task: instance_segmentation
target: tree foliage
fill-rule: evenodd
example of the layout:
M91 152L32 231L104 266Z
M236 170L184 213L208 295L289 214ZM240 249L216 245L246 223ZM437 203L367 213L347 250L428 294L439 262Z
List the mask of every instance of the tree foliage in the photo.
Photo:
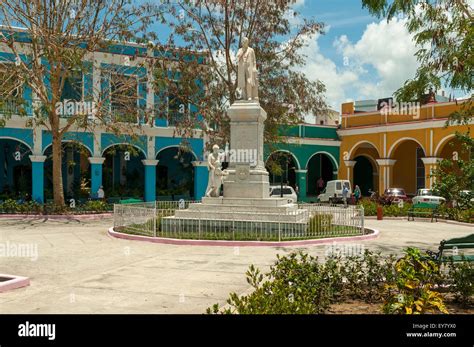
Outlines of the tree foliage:
M166 43L172 47L177 45L193 52L201 52L206 59L206 65L189 62L184 55L173 63L180 69L180 74L187 82L199 75L198 85L206 92L197 99L191 92L196 89L176 91L183 102L190 99L197 102L197 107L202 118L191 117L191 122L183 123L183 132L190 128L200 120L200 125L208 131L208 135L217 142L225 143L228 139L229 131L226 110L236 99L236 76L237 70L235 56L243 38L247 36L250 40L250 46L255 49L259 79L259 97L261 105L268 113L266 124L265 138L267 143L275 142L278 138L278 127L282 124L290 124L300 122L305 114L319 114L326 109L323 94L325 90L324 85L319 81L311 80L297 69L305 63L305 59L300 50L306 43L308 38L323 31L323 25L312 19L302 19L299 13L292 11L293 1L233 0L205 0L199 1L179 0L174 2L165 3L165 23L173 30Z
M473 10L465 0L362 0L363 6L369 9L372 14L385 17L390 20L399 15L406 17L406 26L409 32L414 35L414 41L419 49L416 54L420 64L415 76L409 80L405 84L396 94L400 100L405 101L417 100L431 88L436 90L446 86L469 94L473 89L474 85L473 48L474 50Z
M101 71L102 76L115 76L113 91L104 93L99 86L93 85L90 95L81 95L79 101L95 102L95 114L92 122L89 112L75 112L69 117L63 117L58 107L58 103L64 102L65 85L70 84L73 88L82 89L83 80L76 84L75 76L90 73L96 63L94 52L105 51L114 44L137 41L146 39L145 30L160 14L158 6L147 4L134 6L130 0L108 0L104 1L86 0L77 1L71 0L42 1L38 0L0 0L0 44L3 52L9 53L0 59L0 69L1 79L0 96L3 103L13 101L20 108L3 114L3 126L6 119L14 114L27 115L26 105L23 99L24 88L28 88L32 91L33 109L26 124L31 127L39 127L51 132L52 140L53 180L54 200L57 205L64 205L61 167L62 157L61 141L67 132L74 128L89 130L93 127L102 126L111 131L123 134L127 130L117 126L125 115L137 115L137 96L130 92L140 81L127 78L118 66L112 66L106 71ZM120 109L119 119L111 119L110 107ZM113 92L115 103L110 102Z
M419 49L416 54L420 65L414 77L406 82L395 94L400 101L420 100L427 90L447 87L467 94L472 93L474 86L474 32L473 9L466 0L362 0L363 5L373 14L387 17L388 21L399 15L405 16L408 31L413 34L415 43ZM473 96L463 103L459 110L451 114L445 126L462 125L467 127L467 132L456 132L456 137L467 154L468 160L460 160L444 159L436 170L432 173L436 180L433 188L450 201L459 201L463 199L461 190L474 190L474 167L472 156L474 145L470 130L470 126L474 113Z

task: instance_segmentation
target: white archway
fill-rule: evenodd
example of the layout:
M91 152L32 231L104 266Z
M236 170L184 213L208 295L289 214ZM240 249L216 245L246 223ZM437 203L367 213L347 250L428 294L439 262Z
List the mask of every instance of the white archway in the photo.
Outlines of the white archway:
M301 166L298 159L297 158L291 151L283 149L279 149L270 153L265 161L265 165L266 164L270 157L274 154L278 152L282 152L287 153L293 158L298 167L297 170L300 170L301 168Z
M438 157L440 154L440 153L444 147L451 139L455 137L455 134L451 134L449 135L448 135L441 140L436 147L434 153L434 157Z
M398 144L404 141L408 141L410 140L416 142L422 149L425 156L426 156L426 151L424 147L418 140L411 137L404 137L397 140L397 141L393 143L388 152L387 158L392 158L392 153L396 148Z
M109 145L102 150L101 155L103 157L107 149L111 148L111 147L124 145L125 146L129 146L133 147L137 149L143 154L145 159L147 158L146 154L143 149L136 145L128 143L123 142L121 143L114 143Z
M328 156L331 160L334 166L335 170L332 171L337 171L339 168L338 162L337 161L332 154L329 153L325 151L318 151L310 156L306 164L305 169L309 169L308 168L309 163L313 157L319 154L324 154Z
M170 145L159 149L158 153L157 151L154 157L156 159L160 153L167 149L172 148L178 148L179 151L180 146L178 145ZM196 161L198 160L198 156L195 154L193 150L189 150L188 152L192 154L194 156L194 160Z
M0 136L0 140L4 140L3 139L7 140L11 140L19 142L23 144L29 149L32 154L33 152L33 151L29 144L27 144L24 140L20 140L20 139L8 136Z
M84 147L85 148L89 151L90 156L92 156L93 151L86 145L80 142L72 140L62 140L61 143L70 143L77 144ZM45 154L47 149L52 146L52 142L51 144L49 144L43 149L42 153L43 155Z
M348 153L348 157L347 160L353 160L352 155L355 150L357 150L360 145L366 143L370 144L376 151L380 159L380 153L377 147L371 142L366 140L363 140L358 142L353 146L352 147Z

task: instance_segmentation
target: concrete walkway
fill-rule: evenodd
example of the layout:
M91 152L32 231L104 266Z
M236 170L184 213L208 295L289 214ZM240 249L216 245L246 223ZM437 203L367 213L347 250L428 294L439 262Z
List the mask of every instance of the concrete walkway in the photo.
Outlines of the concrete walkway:
M323 255L328 246L322 245L306 247L239 247L185 246L164 245L116 239L109 236L106 231L112 223L111 217L100 220L85 221L31 220L0 220L0 247L16 247L27 244L33 248L37 247L37 260L33 251L28 257L0 256L0 273L31 277L31 286L0 294L0 313L204 313L205 309L215 303L224 304L230 292L244 293L250 289L244 276L249 265L253 264L265 270L275 261L276 255L290 252L295 249L303 249L314 255ZM367 220L366 226L381 230L378 239L360 242L365 248L400 254L404 247L412 246L435 250L441 239L463 236L474 232L474 227L421 221L411 222L404 220Z

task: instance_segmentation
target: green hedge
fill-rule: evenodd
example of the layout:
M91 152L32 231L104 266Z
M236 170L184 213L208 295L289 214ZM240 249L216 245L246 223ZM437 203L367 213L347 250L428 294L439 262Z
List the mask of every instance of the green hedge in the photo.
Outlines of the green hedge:
M36 202L32 201L23 202L11 199L7 199L7 200L0 202L0 214L77 214L98 213L109 212L113 211L113 205L102 201L96 200L86 201L83 203L78 203L75 208L72 208L68 205L61 207L57 206L52 203L40 204Z

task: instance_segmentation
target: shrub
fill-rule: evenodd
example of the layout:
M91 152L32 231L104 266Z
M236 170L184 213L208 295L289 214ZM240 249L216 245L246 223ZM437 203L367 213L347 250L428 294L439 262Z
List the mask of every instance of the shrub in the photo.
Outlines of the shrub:
M37 214L42 212L42 205L34 201L19 201L11 199L8 199L0 203L0 212L5 213L16 213Z
M395 275L393 270L395 261L394 256L385 257L380 254L365 250L363 256L351 256L344 259L341 269L344 279L344 292L346 296L355 299L361 299L367 302L375 302L381 300L384 289L384 285L387 281L391 281Z
M447 313L441 294L432 290L436 283L440 283L439 269L438 264L427 255L414 248L408 248L404 257L398 260L395 266L395 271L394 278L386 284L384 297L383 312L393 314L419 314L437 312Z
M302 253L293 253L288 256L277 256L277 261L271 268L270 272L264 275L252 265L247 272L247 282L255 289L251 294L239 297L237 293L232 293L227 301L230 307L221 311L219 304L207 309L207 313L244 314L314 314L323 312L329 307L338 288L342 288L342 277L333 275L338 273L338 265L333 259L328 265L318 263L317 259Z
M110 205L105 202L106 201L96 200L92 200L88 201L83 205L80 207L86 211L101 212L110 210Z
M441 284L448 283L451 290L461 302L468 304L473 295L474 268L472 263L452 264L446 278L440 274L438 264L418 249L408 248L404 257L396 261L394 255L386 256L366 250L363 255L343 258L339 256L330 257L322 264L315 258L301 252L291 254L287 256L277 256L277 261L266 275L252 265L247 272L247 282L255 289L252 293L242 296L232 293L227 301L228 307L223 309L217 304L207 309L207 313L244 314L313 314L324 313L334 302L342 302L346 299L357 299L369 302L382 302L382 312L392 314L447 313L442 294L438 292Z
M403 203L403 207L399 207L399 205L398 204L394 204L388 205L383 206L383 212L384 216L391 217L407 216L408 215L408 211L412 206L412 204L407 203Z
M368 199L363 199L359 201L358 205L362 206L364 209L364 215L367 216L375 216L377 213L377 205L375 202Z
M317 214L315 215L309 219L309 231L312 232L326 232L331 230L332 221L333 217L332 214Z
M448 274L447 279L449 286L450 290L455 296L457 301L459 301L462 305L467 306L469 305L474 295L474 263L466 261L461 262L450 262L448 266Z

